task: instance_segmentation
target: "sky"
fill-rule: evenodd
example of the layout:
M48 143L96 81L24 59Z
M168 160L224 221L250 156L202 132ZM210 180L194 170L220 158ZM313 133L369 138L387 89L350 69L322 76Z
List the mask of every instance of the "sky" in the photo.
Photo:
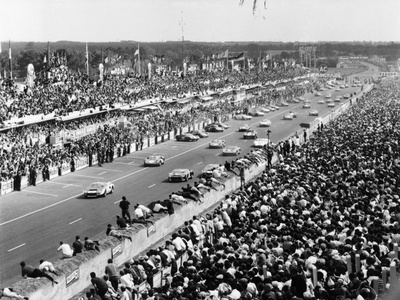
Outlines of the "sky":
M182 39L182 29L185 40L214 42L235 41L280 41L285 42L350 41L400 41L400 0L266 0L267 9L264 8L264 0L258 0L258 6L253 15L253 0L244 0L243 6L238 5L241 0L0 0L0 41L18 41L53 42L63 40L87 42L103 42L129 40L144 42L178 41Z

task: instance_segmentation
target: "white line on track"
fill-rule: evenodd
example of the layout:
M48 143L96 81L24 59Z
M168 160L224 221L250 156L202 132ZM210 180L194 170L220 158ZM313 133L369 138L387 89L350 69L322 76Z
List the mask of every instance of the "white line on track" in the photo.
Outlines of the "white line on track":
M129 155L129 159L134 159L143 160L146 158L144 157L130 156Z
M157 184L153 184L148 187L149 188L151 188L155 186Z
M219 153L214 156L220 156L220 153Z
M201 162L197 163L197 165L199 165L203 163L204 162Z
M20 245L15 247L8 250L8 252L10 252L23 246L27 244L25 243L24 243Z
M116 172L120 172L120 173L124 171L118 170L113 169L101 168L101 170L104 170Z
M51 194L38 192L33 191L29 190L23 190L20 192L32 193L37 194L50 196L54 197L58 197L58 195Z
M104 177L100 177L92 176L85 175L75 174L76 176L81 177L91 178L100 179L104 179Z
M68 224L70 225L79 221L83 219L81 218L78 219L73 221Z
M0 227L1 226L8 224L39 212L55 206L60 204L71 200L75 200L77 197L82 195L82 193L80 193L60 201L31 212L18 217L7 221L2 223L0 223ZM172 159L183 155L206 145L208 145L208 143L205 143L193 148L180 153L165 160L167 161ZM116 182L133 175L144 171L150 168L146 167L145 167L136 171L120 177L112 181L112 182ZM103 178L90 176L80 175L74 173L75 176L80 176L85 177L94 178L105 179ZM220 137L222 138L233 134L236 132L232 132ZM118 201L114 203L115 204L121 201L121 200Z
M108 172L106 171L100 173L97 175L102 175Z
M113 203L116 204L122 201L122 199L119 200Z
M75 186L82 187L81 185L69 183L56 182L52 181L48 181L47 183L62 185L63 185L63 189L70 186Z
M118 162L113 162L113 164L129 165L135 164L135 162L133 161L128 163Z

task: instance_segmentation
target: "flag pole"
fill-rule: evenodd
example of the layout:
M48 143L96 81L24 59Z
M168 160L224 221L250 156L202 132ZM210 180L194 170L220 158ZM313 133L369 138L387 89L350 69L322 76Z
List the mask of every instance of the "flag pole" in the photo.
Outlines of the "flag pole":
M11 47L11 43L9 39L9 67L10 79L12 79L12 58Z
M141 68L140 53L140 46L138 43L138 56L139 70L139 75L141 76L142 75L141 72Z
M227 54L226 61L227 67L227 71L229 71L229 49L227 49Z
M89 58L88 49L88 45L86 42L86 68L87 74L89 77Z

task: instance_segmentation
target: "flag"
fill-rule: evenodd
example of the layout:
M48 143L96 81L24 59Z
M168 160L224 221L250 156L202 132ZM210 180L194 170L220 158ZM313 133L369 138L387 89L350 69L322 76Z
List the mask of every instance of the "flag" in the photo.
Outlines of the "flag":
M106 65L109 61L109 59L108 55L105 59L105 60Z
M13 59L12 58L12 55L11 48L9 45L9 60Z
M223 51L223 56L221 57L226 58L228 57L228 51L227 49L224 53Z
M46 64L47 62L47 58L45 54L44 57L43 63Z
M137 49L134 54L134 56L138 56L139 54L139 49Z

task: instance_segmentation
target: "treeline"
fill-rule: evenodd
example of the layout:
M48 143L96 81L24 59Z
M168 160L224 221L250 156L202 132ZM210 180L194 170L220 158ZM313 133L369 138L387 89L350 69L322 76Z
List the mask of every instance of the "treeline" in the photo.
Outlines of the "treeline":
M274 59L279 60L286 58L294 58L299 61L298 47L306 45L304 43L256 42L232 42L218 43L185 41L184 43L175 41L167 42L140 43L140 51L141 59L151 61L156 56L163 56L163 63L172 67L181 66L183 59L195 63L199 63L209 57L228 50L231 55L246 51L246 56L255 60L261 57L265 57L268 53L272 53ZM357 42L351 43L328 42L324 43L313 43L308 45L317 47L317 57L324 57L334 61L340 56L369 56L376 55L385 57L387 61L397 60L400 56L400 43L379 43ZM24 77L26 73L26 67L31 62L34 66L37 73L45 68L44 58L47 54L47 42L11 42L13 74L18 77ZM108 42L88 43L90 67L96 68L100 62L108 57L117 57L121 60L127 60L134 61L134 55L139 43L134 41L123 41L119 42ZM65 52L69 69L76 71L85 71L85 42L59 41L50 44L51 53L56 52ZM2 51L0 55L0 71L8 70L8 43L2 41L1 46Z

